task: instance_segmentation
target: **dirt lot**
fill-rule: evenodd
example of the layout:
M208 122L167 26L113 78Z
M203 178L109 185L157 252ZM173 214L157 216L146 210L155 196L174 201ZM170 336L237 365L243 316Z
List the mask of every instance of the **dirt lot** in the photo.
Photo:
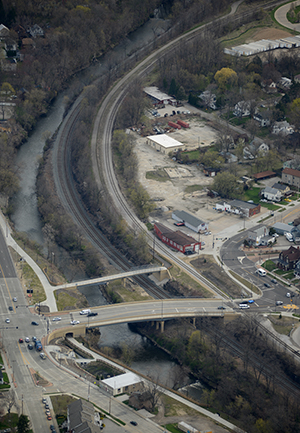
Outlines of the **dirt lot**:
M247 43L253 42L264 39L274 40L279 39L286 37L292 36L293 35L289 32L284 30L273 28L260 28L247 41Z
M155 200L157 210L152 215L151 220L158 220L173 229L172 210L185 210L205 221L209 221L209 230L214 234L240 221L239 217L235 215L219 213L214 210L216 199L212 199L207 196L207 190L213 182L213 178L206 177L197 165L181 165L174 161L167 155L162 154L146 144L146 138L134 133L136 138L136 144L135 148L139 163L139 170L138 177L140 182L148 192L151 198ZM190 124L190 129L170 133L171 137L188 144L189 148L198 148L198 141L204 146L216 140L217 131L213 129L211 123L199 118L200 111L186 104L184 108L180 106L180 110L189 110L192 114L179 116ZM196 234L181 226L180 230L192 236ZM168 111L172 113L172 107L167 107L159 111L163 114ZM212 243L212 236L206 237L205 242ZM151 171L151 179L147 177ZM164 117L160 122L166 122Z

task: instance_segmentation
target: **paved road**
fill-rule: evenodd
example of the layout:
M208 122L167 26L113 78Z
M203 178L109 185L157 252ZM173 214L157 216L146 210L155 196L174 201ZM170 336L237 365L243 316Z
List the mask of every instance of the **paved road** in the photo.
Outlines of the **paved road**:
M291 23L287 18L287 14L292 4L296 6L300 5L300 0L298 0L286 4L277 9L274 16L278 23L282 25L283 26L295 31L300 32L300 23L294 24Z

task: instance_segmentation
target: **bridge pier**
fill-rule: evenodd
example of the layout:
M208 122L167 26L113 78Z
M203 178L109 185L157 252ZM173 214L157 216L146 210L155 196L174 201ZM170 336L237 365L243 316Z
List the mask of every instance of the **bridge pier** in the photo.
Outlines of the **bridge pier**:
M162 334L164 331L164 321L156 321L156 330L158 330L160 326L161 332Z
M162 281L165 279L171 279L171 277L170 273L168 269L163 269L165 270L161 270L158 272L154 272L153 274L158 280L159 281L161 282Z
M196 328L196 317L193 317L193 327Z

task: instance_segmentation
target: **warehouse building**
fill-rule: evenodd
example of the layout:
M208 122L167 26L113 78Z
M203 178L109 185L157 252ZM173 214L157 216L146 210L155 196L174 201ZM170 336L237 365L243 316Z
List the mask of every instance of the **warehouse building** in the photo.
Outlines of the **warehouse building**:
M291 234L294 227L291 225L286 224L281 222L276 222L272 227L278 235L284 235L285 233L289 233Z
M181 211L177 210L172 213L172 219L173 219L178 222L184 222L184 225L194 231L198 233L202 231L207 231L208 229L208 223L203 221L196 217L190 214L185 211Z
M154 230L156 234L162 242L171 247L185 254L198 252L201 247L201 242L198 242L193 238L179 231L174 231L166 227L160 223L155 223Z
M171 105L176 106L177 102L175 98L170 96L165 93L160 91L156 86L149 86L151 87L146 87L145 86L144 91L146 94L151 100L154 106L158 108L162 107L165 105Z
M157 134L159 135L149 136L146 139L146 143L157 150L158 151L164 154L166 154L170 152L176 152L179 150L184 148L184 144L183 144L176 140L165 134Z

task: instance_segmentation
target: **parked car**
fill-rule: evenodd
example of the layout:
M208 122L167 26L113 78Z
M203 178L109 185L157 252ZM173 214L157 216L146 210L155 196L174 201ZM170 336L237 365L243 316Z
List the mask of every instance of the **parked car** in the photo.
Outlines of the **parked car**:
M19 343L23 343L24 342L22 338L19 338Z
M33 345L32 344L28 344L28 346L27 346L29 350L33 350Z
M15 302L17 302L17 297L14 297L13 300Z
M30 338L28 337L26 337L25 340L26 343L29 343L30 342Z
M8 323L10 323L10 319L8 318L6 318L5 322Z
M38 326L40 324L38 322L34 321L32 321L31 324L35 326Z
M175 222L174 225L177 226L184 226L185 225L184 222Z
M9 311L13 311L13 307L11 306L8 307Z
M32 338L32 342L33 340L35 342L37 339L37 337L33 336Z

